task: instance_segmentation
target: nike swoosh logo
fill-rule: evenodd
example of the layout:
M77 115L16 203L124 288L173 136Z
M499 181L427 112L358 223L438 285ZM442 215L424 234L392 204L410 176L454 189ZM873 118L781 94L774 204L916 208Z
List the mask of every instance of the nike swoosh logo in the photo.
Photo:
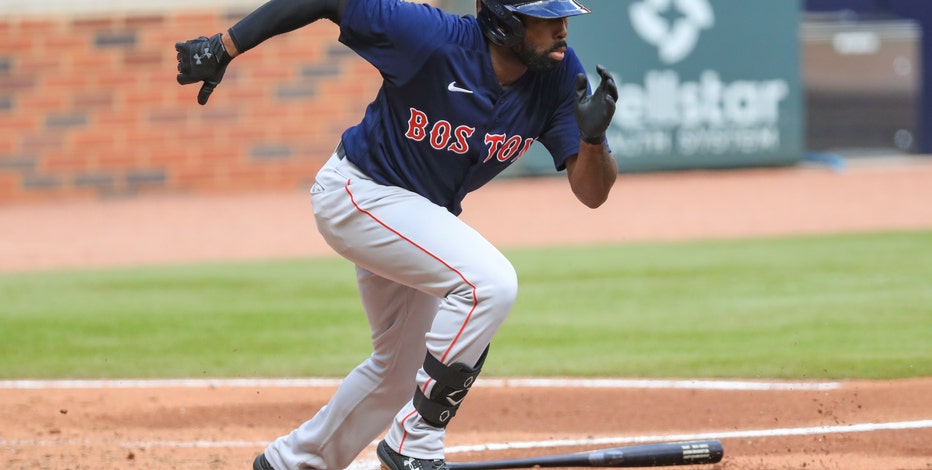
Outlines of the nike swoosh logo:
M452 81L447 87L448 91L452 92L456 92L472 94L474 92L473 91L463 88L459 87L456 85L456 81Z

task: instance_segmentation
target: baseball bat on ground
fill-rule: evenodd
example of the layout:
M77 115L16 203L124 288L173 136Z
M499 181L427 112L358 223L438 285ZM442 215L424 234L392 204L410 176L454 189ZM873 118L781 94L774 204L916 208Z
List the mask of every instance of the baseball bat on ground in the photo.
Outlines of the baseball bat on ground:
M582 452L506 460L471 462L447 462L449 470L484 470L541 467L652 467L718 463L723 458L723 446L719 440L703 440L697 441L670 443L660 443L620 447Z

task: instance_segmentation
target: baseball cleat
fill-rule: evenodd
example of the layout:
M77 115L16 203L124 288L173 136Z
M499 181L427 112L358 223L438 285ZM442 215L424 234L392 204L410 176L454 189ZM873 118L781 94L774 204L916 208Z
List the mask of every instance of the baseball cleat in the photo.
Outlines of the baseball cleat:
M378 445L377 450L377 455L381 463L381 468L385 470L447 470L448 468L444 459L418 459L401 455L390 448L383 439Z
M274 469L265 457L264 453L260 453L255 459L253 463L253 470L274 470Z

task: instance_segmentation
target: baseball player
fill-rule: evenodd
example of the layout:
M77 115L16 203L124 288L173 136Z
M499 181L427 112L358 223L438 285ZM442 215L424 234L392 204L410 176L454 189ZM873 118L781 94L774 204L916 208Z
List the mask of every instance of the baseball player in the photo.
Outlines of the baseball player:
M476 15L456 16L424 4L395 0L270 0L223 33L177 43L179 84L202 83L197 100L203 105L220 82L231 60L267 39L325 18L339 25L339 40L379 70L384 82L359 123L347 129L310 190L317 228L334 250L355 264L361 301L371 327L372 354L344 379L328 404L298 428L272 442L254 461L254 469L335 469L347 467L363 449L385 432L375 451L383 467L391 470L446 469L443 442L446 428L481 371L493 336L508 314L516 298L517 276L511 264L489 241L458 218L463 199L521 157L535 140L547 147L557 170L565 170L573 193L585 205L595 209L606 200L618 173L604 137L615 110L618 89L608 72L599 65L600 84L592 94L581 62L566 42L569 17L590 12L576 0L478 0Z

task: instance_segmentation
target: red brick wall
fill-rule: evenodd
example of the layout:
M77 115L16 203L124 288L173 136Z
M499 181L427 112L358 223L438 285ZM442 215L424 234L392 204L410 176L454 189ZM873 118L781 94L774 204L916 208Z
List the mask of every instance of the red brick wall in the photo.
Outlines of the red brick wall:
M195 103L199 85L177 85L174 42L223 31L249 11L211 12L91 18L0 18L0 203L80 197L118 197L157 192L218 192L305 187L336 144L343 129L357 122L381 82L376 71L337 41L338 28L327 20L270 40L234 60L206 107Z

